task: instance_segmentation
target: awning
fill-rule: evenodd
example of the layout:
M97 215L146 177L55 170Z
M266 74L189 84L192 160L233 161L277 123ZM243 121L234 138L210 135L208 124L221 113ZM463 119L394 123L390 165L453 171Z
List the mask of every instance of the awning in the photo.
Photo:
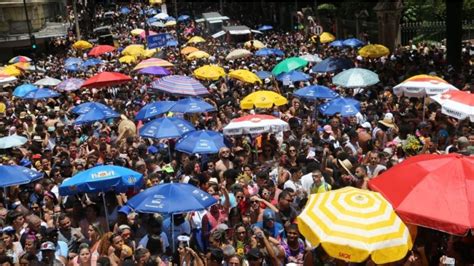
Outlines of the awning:
M251 30L251 32L259 34L264 34L260 31L256 30Z
M222 23L224 21L220 20L212 20L207 22L211 23L210 24Z
M195 22L198 23L204 22L206 20L203 18L199 18L201 19L196 19Z
M244 35L249 34L252 32L249 30L229 30L229 33L232 35Z
M221 36L225 35L225 31L220 31L216 33L211 36L215 39L216 38L222 37Z

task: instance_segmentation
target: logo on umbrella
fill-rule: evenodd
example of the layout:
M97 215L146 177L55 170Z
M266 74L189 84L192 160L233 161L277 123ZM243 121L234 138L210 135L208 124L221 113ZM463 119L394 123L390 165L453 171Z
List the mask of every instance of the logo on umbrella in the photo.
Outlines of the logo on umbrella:
M113 171L102 171L95 173L91 174L92 179L96 179L103 178L111 176L112 176L116 173Z

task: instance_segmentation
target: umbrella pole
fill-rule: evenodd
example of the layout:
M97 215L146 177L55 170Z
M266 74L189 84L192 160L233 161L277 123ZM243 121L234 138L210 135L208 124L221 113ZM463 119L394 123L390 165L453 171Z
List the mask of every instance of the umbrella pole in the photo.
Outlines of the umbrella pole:
M175 250L174 235L174 214L171 214L171 235L170 233L172 240L172 251L174 255Z
M102 197L104 209L106 221L107 226L106 231L107 232L109 232L109 221L108 212L106 204L105 196L105 192L102 192Z
M423 105L422 118L423 123L425 120L426 102L426 96L424 96L423 99Z

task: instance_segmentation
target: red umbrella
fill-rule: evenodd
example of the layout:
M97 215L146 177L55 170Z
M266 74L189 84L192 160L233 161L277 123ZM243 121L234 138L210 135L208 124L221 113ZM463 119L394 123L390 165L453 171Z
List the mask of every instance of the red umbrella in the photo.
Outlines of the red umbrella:
M435 154L425 154L409 158L375 178L369 181L369 188L381 193L393 206L399 216L407 223L418 225L457 235L466 235L470 229L474 229L474 157L465 156L458 154L439 155Z
M132 80L132 78L126 75L120 73L114 72L102 72L86 80L81 87L85 87L96 88L110 86L116 85L128 82Z
M87 54L90 56L100 56L100 55L114 51L116 49L114 46L108 45L99 45L95 47Z

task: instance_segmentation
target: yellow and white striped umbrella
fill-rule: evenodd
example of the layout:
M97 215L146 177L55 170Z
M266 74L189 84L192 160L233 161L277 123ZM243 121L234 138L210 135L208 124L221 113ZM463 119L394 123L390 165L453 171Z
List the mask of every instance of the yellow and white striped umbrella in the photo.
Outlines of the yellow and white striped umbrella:
M321 244L325 251L332 257L349 262L361 262L370 257L377 264L382 264L402 260L413 245L415 230L410 230L397 215L390 204L379 193L350 187L311 195L303 212L297 217L298 227L301 233L315 246Z

